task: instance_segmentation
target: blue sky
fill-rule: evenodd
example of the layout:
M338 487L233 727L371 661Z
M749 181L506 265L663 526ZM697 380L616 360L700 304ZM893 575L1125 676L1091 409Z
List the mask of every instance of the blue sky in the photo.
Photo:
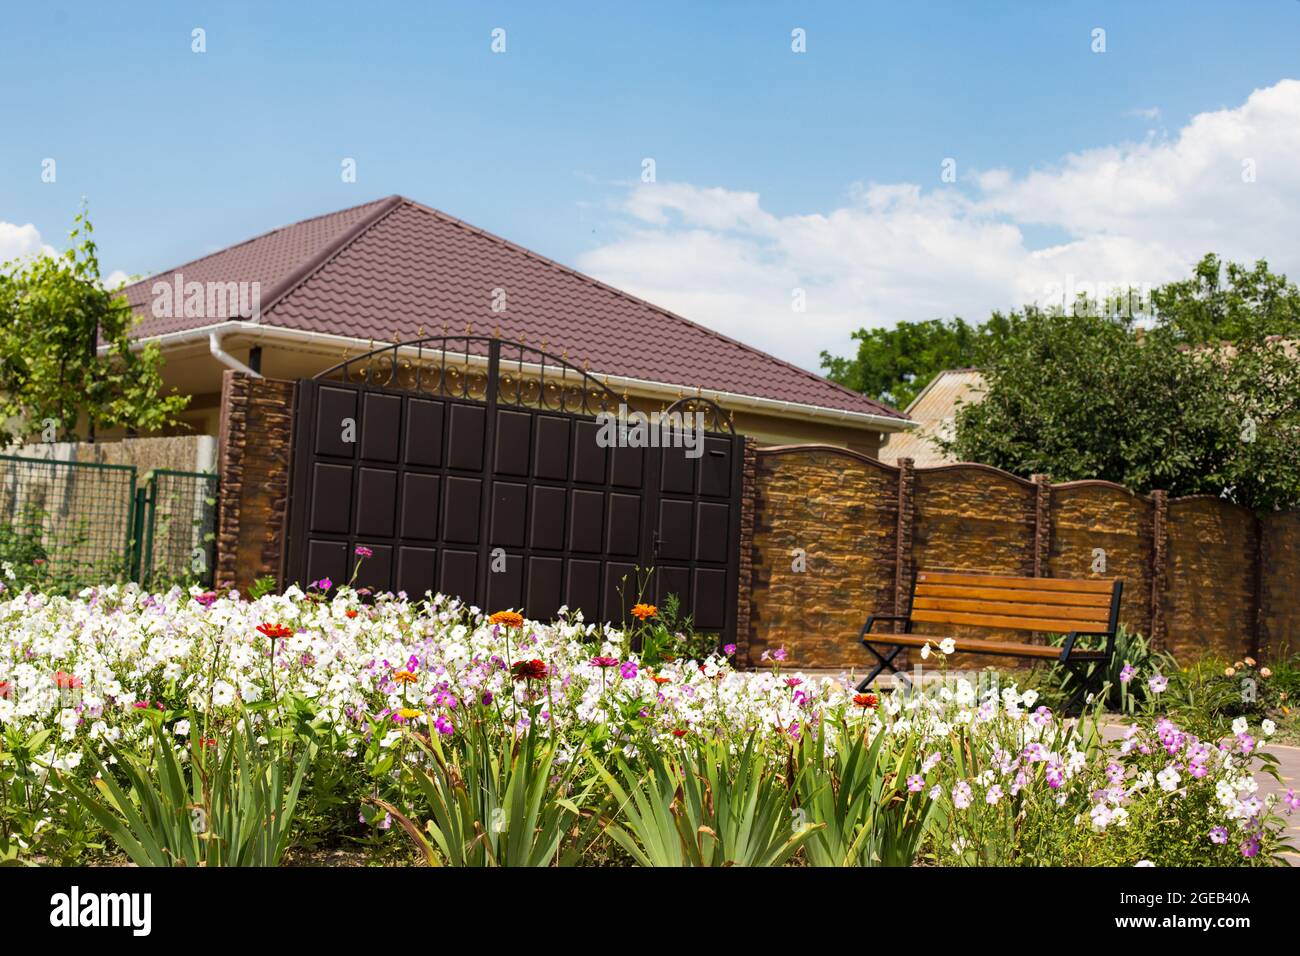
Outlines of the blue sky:
M1146 151L1164 149L1185 169L1176 149L1200 115L1244 109L1252 93L1300 76L1300 3L1295 0L1126 2L718 3L245 2L19 3L4 0L0 49L0 228L32 225L43 243L60 246L81 197L89 201L106 270L146 274L297 219L393 193L405 194L812 366L816 348L843 345L852 327L1011 305L1019 288L1037 288L1038 274L1005 291L1004 273L1061 253L1094 270L1135 258L1128 246L1089 258L1071 243L1135 243L1147 278L1157 282L1200 253L1175 241L1188 220L1222 219L1239 205L1230 200L1165 216L1170 238L1097 222L1050 191L1095 189L1099 180L1064 181L1076 157L1096 173L1110 149L1153 190L1163 177ZM1300 261L1300 248L1263 248L1249 216L1267 216L1279 197L1270 193L1222 243L1229 252ZM1257 152L1285 157L1290 88L1249 123L1250 136L1272 137ZM1015 229L1015 256L979 265L980 274L953 284L949 259L995 247ZM857 271L833 230L838 216L853 237L871 229ZM745 300L746 268L780 277L763 302ZM808 318L790 322L786 286L807 288ZM884 266L872 250L917 244L904 266ZM656 162L658 194L638 182L645 157ZM958 183L939 181L942 159L957 160ZM190 52L193 28L206 29L207 53ZM807 53L791 52L791 29L807 32ZM357 183L340 181L345 156L357 161ZM506 29L506 53L491 52L491 30ZM57 161L57 182L40 181L44 158ZM1194 178L1178 185L1185 197L1205 192ZM1106 31L1104 54L1090 49L1098 26ZM1278 186L1286 203L1297 194L1293 183ZM693 249L687 261L674 261L672 249Z

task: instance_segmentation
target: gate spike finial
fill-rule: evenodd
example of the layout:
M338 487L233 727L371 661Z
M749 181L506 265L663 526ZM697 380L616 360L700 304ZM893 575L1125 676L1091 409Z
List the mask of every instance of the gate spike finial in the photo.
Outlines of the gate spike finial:
M472 323L467 322L465 334L468 335L472 334Z

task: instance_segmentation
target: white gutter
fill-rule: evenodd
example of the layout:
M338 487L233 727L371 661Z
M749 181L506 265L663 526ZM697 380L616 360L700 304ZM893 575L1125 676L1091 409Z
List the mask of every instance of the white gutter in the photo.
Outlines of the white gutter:
M211 331L208 336L209 352L218 361L230 368L256 378L262 378L262 376L227 353L221 347L221 338L217 331Z
M872 426L889 431L905 431L918 427L916 422L885 415L832 408L716 390L692 389L681 385L587 371L587 373L617 392L625 390L672 400L693 395L709 398L726 407L764 412L778 417ZM133 342L132 348L141 348L145 341L155 342L164 349L207 340L211 354L225 365L253 375L257 374L218 348L221 338L239 334L256 342L277 340L300 347L314 345L327 353L337 351L341 362L347 353L361 354L384 346L383 342L349 336L288 329L240 320L228 320L210 326L155 336ZM487 365L484 356L457 356L457 360L476 365ZM524 369L536 372L543 371L538 363L524 363ZM415 356L418 350L413 347L400 350L404 355ZM563 373L561 368L548 366L546 372Z

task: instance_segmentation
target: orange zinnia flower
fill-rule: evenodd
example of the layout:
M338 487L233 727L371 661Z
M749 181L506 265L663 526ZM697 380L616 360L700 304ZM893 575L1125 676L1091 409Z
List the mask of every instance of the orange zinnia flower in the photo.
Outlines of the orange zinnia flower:
M637 603L631 610L631 614L638 619L643 621L648 618L657 616L657 606L649 604Z
M866 709L870 709L875 708L878 704L878 699L875 694L867 693L861 693L854 696L853 701L856 706Z
M272 640L289 637L294 633L292 628L285 625L279 624L264 623L255 628L260 632Z
M406 670L394 672L393 677L394 681L401 683L413 683L417 681L416 675Z
M490 624L501 625L507 627L522 628L524 624L524 618L520 613L509 610L494 612L489 619Z
M350 619L355 619L358 614L357 610L353 609L349 609L345 611L345 616Z
M84 686L82 680L74 675L58 670L52 677L58 688L64 690L78 688Z

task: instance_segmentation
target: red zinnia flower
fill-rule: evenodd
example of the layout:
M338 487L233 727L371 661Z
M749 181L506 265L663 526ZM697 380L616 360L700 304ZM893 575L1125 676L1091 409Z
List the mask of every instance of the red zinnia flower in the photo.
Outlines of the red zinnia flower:
M534 659L523 661L516 661L511 668L511 673L515 680L544 680L548 675L548 669L545 663L539 659Z
M596 667L607 668L618 666L619 662L618 658L610 656L596 656L591 659L590 663Z
M8 681L0 681L0 698L11 698L13 693L13 685Z
M673 736L680 738L685 736L689 732L684 728L674 728L671 732Z
M294 634L293 629L287 626L280 624L263 623L255 628L260 632L272 640L277 639L286 638Z
M60 670L53 675L53 679L57 687L64 690L83 687L82 679Z
M869 693L861 693L854 696L853 701L856 706L866 709L874 709L878 704L878 698L875 694Z
M358 616L358 611L354 609L349 609L345 612L345 616L350 619L354 619Z

